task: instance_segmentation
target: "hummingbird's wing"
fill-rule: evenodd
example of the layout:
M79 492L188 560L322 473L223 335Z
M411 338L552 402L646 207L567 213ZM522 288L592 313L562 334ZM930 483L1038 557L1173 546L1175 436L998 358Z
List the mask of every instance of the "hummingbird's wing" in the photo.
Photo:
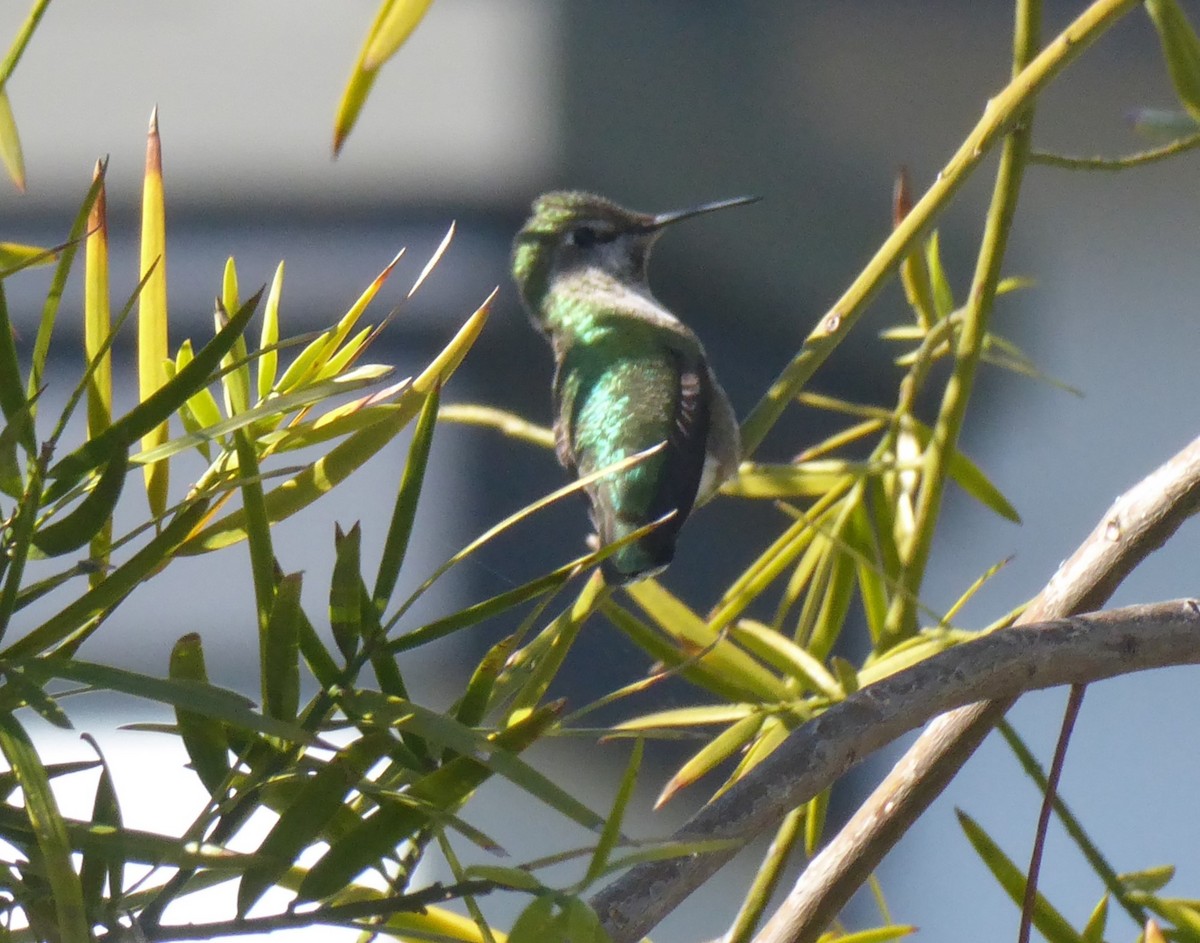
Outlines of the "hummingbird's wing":
M704 469L713 390L710 372L702 356L663 343L620 352L620 356L596 357L594 349L585 356L563 358L555 387L560 409L556 437L562 463L584 476L658 444L664 447L632 467L600 479L587 489L593 518L601 543L606 545L646 525L662 520L655 529L606 560L605 571L610 581L621 582L650 575L666 566L673 557L677 534L692 509Z

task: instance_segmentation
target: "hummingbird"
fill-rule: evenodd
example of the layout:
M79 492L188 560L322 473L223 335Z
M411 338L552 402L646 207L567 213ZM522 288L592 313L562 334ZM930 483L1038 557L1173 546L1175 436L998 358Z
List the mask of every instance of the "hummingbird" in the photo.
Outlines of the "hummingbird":
M565 469L582 477L659 445L640 462L595 480L585 488L599 545L605 546L657 521L659 525L609 556L600 564L607 583L617 585L657 575L672 561L679 532L695 505L706 500L737 470L741 457L739 430L732 404L715 377L698 336L653 296L646 276L650 251L665 227L695 216L756 201L758 197L741 197L659 214L636 213L602 197L579 191L552 191L535 199L530 216L514 238L513 277L534 325L549 341L555 361L553 388L556 454Z

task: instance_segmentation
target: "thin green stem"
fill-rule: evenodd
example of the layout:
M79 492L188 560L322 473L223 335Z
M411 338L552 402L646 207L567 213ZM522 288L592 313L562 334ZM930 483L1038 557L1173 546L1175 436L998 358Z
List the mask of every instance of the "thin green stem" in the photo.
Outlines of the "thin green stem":
M742 425L742 440L747 458L759 446L793 398L862 315L868 304L932 225L934 219L977 168L985 155L1015 126L1042 89L1123 16L1139 4L1139 0L1097 0L1016 75L1006 88L990 100L981 118L923 196L895 229L855 280L818 323L798 353L777 378Z
M1029 156L1029 163L1073 170L1094 170L1114 172L1141 167L1169 159L1177 155L1200 147L1200 131L1177 139L1165 145L1115 158L1098 156L1086 157L1066 155L1037 151L1032 151Z
M901 581L905 590L894 596L885 627L885 645L891 645L913 635L917 628L915 599L924 578L941 507L950 458L957 447L989 325L990 315L1031 145L1033 110L1030 104L1019 115L1019 120L1004 142L980 250L957 341L954 369L947 383L935 425L925 455L914 515L914 537L901 571ZM1039 42L1040 0L1017 0L1013 64L1014 82L1024 74L1036 54Z

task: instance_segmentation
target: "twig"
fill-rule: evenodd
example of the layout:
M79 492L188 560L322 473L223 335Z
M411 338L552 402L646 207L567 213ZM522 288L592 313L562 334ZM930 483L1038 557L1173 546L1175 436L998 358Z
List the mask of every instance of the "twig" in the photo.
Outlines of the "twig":
M1070 692L1053 758L1045 786L1026 878L1026 883L1017 938L1017 943L1029 943L1037 897L1037 889L1046 837L1069 742L1086 692L1086 685L1072 685Z
M1184 599L999 630L938 654L861 690L795 731L774 753L717 799L701 810L673 838L682 841L712 838L748 839L777 824L788 812L817 794L865 757L941 713L981 699L1011 699L1024 692L1060 685L1086 683L1135 671L1171 665L1200 663L1200 601ZM734 850L641 864L590 901L614 943L635 943L691 891L729 859Z
M1095 170L1113 172L1145 166L1168 159L1185 152L1200 147L1200 131L1177 139L1160 147L1133 153L1118 157L1088 157L1065 155L1036 151L1030 153L1028 162L1048 166L1076 170Z

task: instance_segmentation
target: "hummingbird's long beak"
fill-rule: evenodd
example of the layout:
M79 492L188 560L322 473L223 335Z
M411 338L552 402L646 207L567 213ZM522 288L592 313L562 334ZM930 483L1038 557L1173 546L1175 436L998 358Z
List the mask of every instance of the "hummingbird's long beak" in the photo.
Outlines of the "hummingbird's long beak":
M646 228L652 231L676 222L719 210L758 202L762 198L757 196L744 196L710 203L687 209L664 212L651 217Z

